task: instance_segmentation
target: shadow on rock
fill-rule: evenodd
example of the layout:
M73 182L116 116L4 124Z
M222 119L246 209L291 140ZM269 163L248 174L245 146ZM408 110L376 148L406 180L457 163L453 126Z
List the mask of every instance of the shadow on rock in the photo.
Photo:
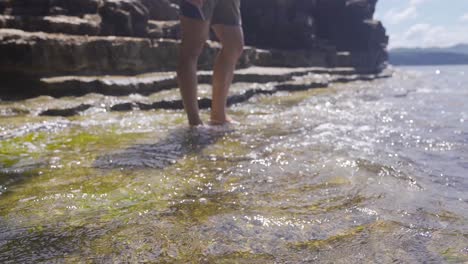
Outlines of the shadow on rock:
M146 168L161 169L165 168L174 164L188 154L198 153L208 146L214 144L217 140L221 138L232 130L227 127L202 127L198 128L193 128L177 129L170 132L168 137L157 143L153 144L139 144L131 147L123 151L109 154L98 157L94 163L94 167L104 169L142 169Z

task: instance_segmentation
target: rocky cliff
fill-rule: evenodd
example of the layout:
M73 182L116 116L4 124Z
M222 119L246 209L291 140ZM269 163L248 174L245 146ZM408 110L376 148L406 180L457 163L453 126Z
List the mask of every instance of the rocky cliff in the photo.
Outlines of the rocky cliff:
M304 50L313 50L328 53L330 67L345 66L372 69L380 69L387 59L386 47L388 43L385 29L380 22L373 19L377 0L293 0L289 1L279 0L249 0L243 2L244 27L246 34L246 40L248 44L264 48Z
M0 75L6 85L1 88L2 92L15 90L20 80L38 80L44 77L75 75L139 74L147 72L174 71L179 33L178 18L178 0L0 0ZM242 69L251 65L285 67L352 67L364 72L378 72L383 69L387 57L386 48L388 39L381 23L372 19L377 0L243 0L242 5L243 18L247 47L239 65ZM219 45L214 41L209 42L200 60L201 67L208 69Z

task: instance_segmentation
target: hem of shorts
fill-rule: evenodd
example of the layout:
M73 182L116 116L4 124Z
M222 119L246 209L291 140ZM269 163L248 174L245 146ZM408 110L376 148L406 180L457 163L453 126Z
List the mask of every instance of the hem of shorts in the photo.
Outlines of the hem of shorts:
M213 25L217 25L232 26L242 26L242 23L228 23L218 22L214 22L210 24Z
M199 17L191 16L184 14L182 14L178 15L184 17L197 20L202 21L206 21L208 20L203 20L203 19Z
M217 25L234 26L242 26L242 23L240 22L236 23L232 23L216 22L212 22L209 24L213 25ZM207 21L209 20L204 20L198 17L190 16L184 14L180 14L180 16L196 20L201 21Z

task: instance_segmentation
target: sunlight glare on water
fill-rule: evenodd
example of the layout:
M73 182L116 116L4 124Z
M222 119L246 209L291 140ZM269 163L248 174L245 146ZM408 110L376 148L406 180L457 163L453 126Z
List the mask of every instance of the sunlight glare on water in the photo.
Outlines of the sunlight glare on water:
M260 96L231 108L231 115L242 124L228 129L185 129L185 115L179 111L109 113L102 111L69 119L63 118L10 115L1 120L0 185L0 262L5 263L51 262L63 260L67 262L213 262L226 261L256 263L336 262L341 263L388 262L468 262L468 175L468 116L466 67L398 68L391 79L337 85L328 89ZM47 98L38 98L15 103L25 107ZM87 95L85 100L98 100L99 95ZM14 109L12 105L4 104L1 109ZM54 99L57 104L66 99Z

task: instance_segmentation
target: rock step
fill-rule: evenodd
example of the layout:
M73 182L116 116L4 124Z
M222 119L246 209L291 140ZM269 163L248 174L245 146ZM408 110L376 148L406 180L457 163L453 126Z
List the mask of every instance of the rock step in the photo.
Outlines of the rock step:
M39 91L41 95L47 95L55 97L72 96L81 96L90 93L97 93L107 95L119 96L131 94L138 94L147 95L164 90L175 88L178 86L175 72L155 72L132 76L69 76L46 78L41 79ZM292 80L295 77L305 76L309 74L351 75L357 74L355 70L351 68L319 68L315 67L303 68L285 68L263 67L254 66L244 69L240 69L235 72L234 83L257 83L284 82ZM201 71L199 74L199 83L203 84L207 84L211 83L212 72L208 71Z
M147 72L176 70L178 50L179 41L171 39L157 39L109 36L88 36L68 35L39 32L26 32L21 30L0 28L0 73L22 75L30 77L44 77L74 75L136 74ZM336 67L336 52L329 50L296 50L292 51L276 50L263 50L250 47L246 47L238 66L244 68L252 65L282 67ZM219 43L208 41L204 50L201 55L199 60L201 68L210 68L216 54L220 47ZM160 22L169 27L178 27L174 22ZM160 34L176 34L169 30Z
M97 14L87 14L79 17L75 16L62 15L46 16L24 16L0 15L0 28L16 29L28 32L61 33L59 34L79 35L98 36L103 34L101 28L102 18ZM180 39L180 23L178 20L172 21L165 21L149 20L147 27L147 38L157 38Z
M318 88L325 88L334 83L340 83L358 81L369 81L381 78L388 78L392 74L385 73L379 74L328 76L314 77L309 75L304 78L296 78L293 80L283 82L273 83L269 88L256 88L254 83L250 89L244 89L242 92L229 96L227 104L230 106L245 102L257 95L271 95L283 91L287 91L291 92L308 90ZM155 102L141 102L143 101L119 102L105 107L105 111L127 111L140 110L144 111L165 109L170 110L183 109L183 104L180 99L168 100L163 99ZM72 107L56 109L48 109L39 113L41 116L71 116L78 115L93 107L98 108L103 108L103 105L93 105L83 103ZM205 97L199 100L199 105L200 109L207 109L211 107L211 99Z
M68 14L75 15L90 14L94 14L98 12L98 8L102 5L103 0L82 0L78 1L74 0L56 0L52 1L48 0L0 0L0 11L2 6L7 10L7 13L17 15L42 16L52 14Z
M20 16L0 15L0 28L6 28L24 30L22 31L37 32L58 33L76 35L87 35L94 36L100 34L100 26L101 20L100 16L96 14L97 15L84 15L83 17L67 16L60 15L56 16Z
M175 70L177 62L178 48L179 42L175 40L122 37L83 36L55 34L39 32L28 32L12 29L0 29L0 73L11 73L42 77L74 75L136 74L146 72ZM269 52L246 47L239 64L240 68L249 66L265 57ZM220 47L216 42L208 41L206 47L202 53L199 60L201 68L208 68L212 63L216 54Z
M147 95L159 91L173 88L177 86L176 73L174 72L157 72L140 75L132 76L98 76L94 77L84 76L69 76L46 78L42 78L40 81L40 86L39 90L41 95L47 95L55 97L74 96L82 96L91 93L95 93L107 95L121 96L131 94L138 94Z
M149 20L148 23L148 37L151 38L160 38L179 39L181 30L179 21L163 21Z

